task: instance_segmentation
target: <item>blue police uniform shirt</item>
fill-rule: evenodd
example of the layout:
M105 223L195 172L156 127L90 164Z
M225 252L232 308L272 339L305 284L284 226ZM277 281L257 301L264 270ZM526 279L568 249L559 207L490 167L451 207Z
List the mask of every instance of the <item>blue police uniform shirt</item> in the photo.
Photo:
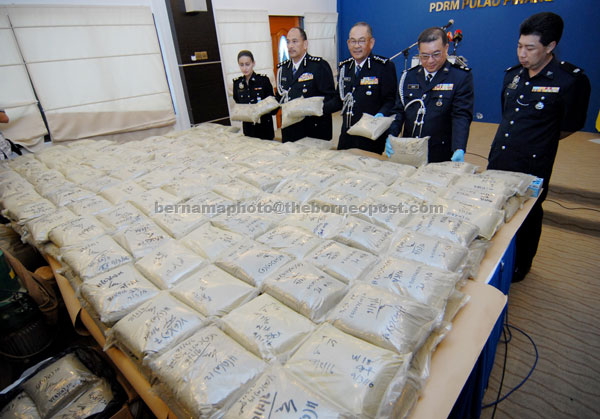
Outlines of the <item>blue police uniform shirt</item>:
M490 151L488 168L524 172L543 178L546 190L558 147L561 131L573 132L579 130L584 126L590 95L590 82L581 69L567 62L559 62L555 57L538 74L530 78L528 70L519 65L507 69L504 79L501 98L502 108L502 119L496 134Z
M252 104L257 103L261 100L274 95L274 90L268 76L252 72L248 83L243 75L233 80L233 98L236 103L245 104ZM257 138L273 140L274 136L274 131L272 118L272 114L267 114L262 116L259 123L255 124L248 122L243 122L243 129L244 135Z
M402 93L403 97L398 96L394 110L396 118L390 129L390 134L396 136L403 130L403 137L423 137L430 136L428 147L428 162L438 162L450 160L454 151L458 149L466 150L469 130L473 117L473 105L474 101L473 78L469 68L446 61L428 84L425 78L425 70L420 64L408 70L405 76L401 78L399 89ZM415 122L420 105L416 102L407 107L415 98L423 100L426 110L422 127L415 126Z
M297 123L282 129L282 142L295 141L305 137L309 137L327 140L332 140L332 120L331 113L326 111L328 102L335 99L335 86L331 69L327 61L321 58L305 54L297 70L293 75L293 61L287 60L278 65L280 88L288 92L289 101L301 97L306 98L320 96L324 96L324 115L319 117L315 116L309 116ZM277 96L279 101L282 97L278 91Z
M371 53L362 64L360 71L356 74L356 62L352 57L339 63L339 70L340 75L334 101L330 102L329 112L334 112L344 108L340 92L344 94L352 93L354 100L352 109L345 108L342 117L342 127L338 145L338 149L357 148L381 154L385 146L385 140L387 132L375 141L363 137L348 135L347 130L353 125L358 122L364 113L372 115L381 113L385 116L391 115L395 104L397 80L396 72L394 64L386 58Z

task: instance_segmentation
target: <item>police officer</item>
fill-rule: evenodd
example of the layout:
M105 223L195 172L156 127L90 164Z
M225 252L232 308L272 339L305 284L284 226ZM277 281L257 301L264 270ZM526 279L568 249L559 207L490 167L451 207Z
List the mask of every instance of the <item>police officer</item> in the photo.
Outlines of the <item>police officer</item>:
M288 50L290 59L278 64L278 93L277 97L280 101L283 96L285 101L302 97L306 98L318 96L324 96L324 115L320 117L312 116L305 117L302 121L282 129L282 142L295 141L305 137L309 137L327 140L332 140L332 120L331 113L325 112L326 104L335 98L335 89L332 71L328 63L320 57L311 56L307 53L308 43L306 33L302 28L295 27L290 29L287 35Z
M397 80L395 66L388 59L371 53L375 42L370 24L364 22L358 22L351 28L347 42L351 57L339 64L339 80L332 112L342 109L342 126L338 146L338 150L353 148L357 148L381 154L384 148L387 132L375 141L363 137L348 135L347 130L361 118L364 112L376 116L385 116L390 115L395 103Z
M238 53L238 63L243 75L233 80L233 98L236 103L247 104L252 104L257 103L261 100L274 95L274 91L269 78L265 75L254 73L254 67L255 63L253 55L249 50L243 50ZM243 122L243 131L246 136L269 140L273 140L274 136L274 132L272 114L267 114L262 116L259 123Z
M542 193L516 235L516 257L513 283L522 280L529 270L536 252L541 233L543 212L542 203L546 197L553 165L558 148L559 140L584 127L590 93L590 82L581 69L565 61L558 61L553 53L561 37L564 25L562 18L554 13L546 12L532 15L521 24L517 51L520 64L507 69L502 87L502 119L491 147L488 168L524 172L544 179Z
M451 64L447 59L449 45L447 36L442 28L432 27L422 32L418 38L419 57L422 64L410 69L402 75L399 88L399 96L395 107L396 119L390 128L390 134L396 137L404 126L403 137L431 137L428 144L428 162L455 161L464 161L464 153L466 149L470 125L472 120L474 96L472 74L469 68L458 64ZM394 153L388 140L386 144L386 152L389 156Z

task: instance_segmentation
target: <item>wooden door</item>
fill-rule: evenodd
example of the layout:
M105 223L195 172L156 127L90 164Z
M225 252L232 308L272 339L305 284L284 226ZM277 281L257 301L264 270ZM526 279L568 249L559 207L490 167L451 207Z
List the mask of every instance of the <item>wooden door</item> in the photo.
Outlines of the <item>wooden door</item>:
M282 36L285 36L291 28L300 26L300 17L296 16L269 16L270 29L272 41L273 63L275 80L277 80L277 66L279 63L279 42ZM277 114L277 127L281 127L281 110Z

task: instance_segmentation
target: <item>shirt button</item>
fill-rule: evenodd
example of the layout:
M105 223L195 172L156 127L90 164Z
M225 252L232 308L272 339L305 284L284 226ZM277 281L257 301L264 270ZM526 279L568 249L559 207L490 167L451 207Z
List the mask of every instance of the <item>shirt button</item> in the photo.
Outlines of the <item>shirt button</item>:
M535 158L536 158L536 154L533 154L532 157Z
M503 145L501 148L503 150L505 150L506 146Z
M515 111L518 112L519 112L520 109L519 108L515 108Z
M525 82L525 85L529 86L527 85L531 84L529 82Z
M514 121L510 121L510 124L513 125L514 125Z
M543 96L542 95L541 100L545 100L545 97Z
M505 133L504 135L505 137L509 137L509 133Z
M524 98L524 95L520 95L519 98L522 99Z

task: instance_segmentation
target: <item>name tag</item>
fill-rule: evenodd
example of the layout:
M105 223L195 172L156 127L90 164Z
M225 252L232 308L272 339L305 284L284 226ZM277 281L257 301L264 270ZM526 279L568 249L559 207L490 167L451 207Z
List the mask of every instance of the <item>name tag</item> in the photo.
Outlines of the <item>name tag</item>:
M420 87L420 85L418 84L408 84L408 89L419 89Z
M436 91L449 91L453 90L453 83L440 83L442 84L438 84L431 90Z
M344 77L344 81L351 81L351 77Z
M360 85L377 85L378 83L378 78L374 76L370 76L372 77L363 77L360 81Z
M300 82L311 80L313 79L313 74L311 73L303 73L298 79L299 83Z
M558 93L560 89L560 87L553 87L539 86L535 86L533 87L532 88L532 92L549 93Z

